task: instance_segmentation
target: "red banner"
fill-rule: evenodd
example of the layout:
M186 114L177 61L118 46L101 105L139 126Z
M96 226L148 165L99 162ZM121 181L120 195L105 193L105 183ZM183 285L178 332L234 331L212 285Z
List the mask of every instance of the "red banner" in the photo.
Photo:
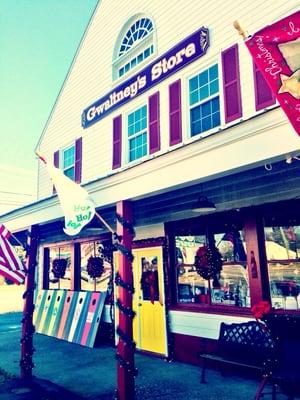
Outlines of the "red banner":
M274 92L279 103L286 114L297 133L300 137L300 11L295 13L277 22L264 28L246 40L246 44L257 66L263 74L270 87Z

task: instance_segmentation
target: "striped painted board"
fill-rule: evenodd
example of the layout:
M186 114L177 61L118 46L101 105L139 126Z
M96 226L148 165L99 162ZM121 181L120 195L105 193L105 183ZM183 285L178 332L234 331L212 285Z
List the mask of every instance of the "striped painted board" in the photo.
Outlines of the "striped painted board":
M51 320L55 307L57 297L59 296L58 290L51 290L51 298L47 312L45 317L43 323L40 328L41 333L48 335L48 330Z
M98 292L93 292L89 304L88 312L85 320L80 342L78 342L82 345L86 345L88 335L91 329L94 316L97 310L98 303L100 299L100 295L102 295Z
M66 311L66 316L63 315L63 318L66 318L64 326L63 331L61 338L65 340L68 340L69 334L73 319L74 315L74 313L77 303L78 296L80 292L76 292L74 291L70 301L70 305L67 307L67 311L64 307L63 313Z
M46 295L43 308L41 309L41 313L38 326L36 328L36 332L39 333L43 333L44 326L47 316L49 308L51 304L52 299L53 291L49 290L47 290L47 295Z
M83 307L80 314L78 323L76 327L74 335L72 341L74 343L80 343L84 328L87 316L90 303L91 300L92 292L86 292L86 295Z
M70 327L67 339L70 342L72 342L74 338L76 329L79 323L81 316L82 313L84 309L84 306L87 295L87 292L79 292L76 305L74 311L73 316L72 323Z
M99 292L99 297L96 303L95 304L95 308L93 309L88 313L86 322L87 328L84 334L80 343L88 347L93 347L100 322L102 313L104 308L104 304L107 292L106 291L104 292Z
M44 333L50 336L55 336L58 327L58 323L60 320L63 308L65 296L66 296L66 291L64 290L57 290L56 293L56 298L54 303L53 304L52 314L50 314L50 309L49 312L48 316L49 322L49 324L47 328Z
M56 337L62 339L63 337L66 324L69 314L72 302L75 293L75 298L77 292L69 291L67 291L66 294L63 306L61 317L59 323L58 329L56 335Z
M41 319L46 299L48 294L48 290L41 290L39 291L38 291L35 303L35 307L33 317L33 324L35 327L36 332L38 332Z

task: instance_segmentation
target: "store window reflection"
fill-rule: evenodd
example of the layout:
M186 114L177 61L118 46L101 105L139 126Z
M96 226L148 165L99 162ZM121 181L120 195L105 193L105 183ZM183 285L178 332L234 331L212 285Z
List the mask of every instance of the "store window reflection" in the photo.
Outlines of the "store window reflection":
M222 256L223 262L223 266L220 279L220 288L212 288L212 304L224 304L242 307L250 307L250 299L249 282L247 264L247 258L243 236L243 232L233 229L225 233L219 233L214 235L215 244Z
M206 235L192 236L175 236L176 250L177 284L177 302L182 303L217 304L242 307L250 307L249 281L248 277L245 247L241 231L236 230L231 232L214 234L212 238L223 259L223 265L218 284L213 287L213 280L206 280L199 275L194 264L197 251L200 247L207 245L208 241Z
M292 309L299 309L300 305L300 261L299 257L300 253L300 226L281 226L265 227L265 240L268 265L268 273L269 277L272 306L275 308Z
M110 281L112 269L111 262L110 258L105 256L103 253L104 246L101 242L97 241L91 241L85 242L80 244L81 262L81 290L92 291L107 291L108 287ZM104 267L102 275L99 277L94 278L89 275L87 265L90 257L98 257L103 258L103 267Z
M71 246L57 246L50 248L50 257L49 280L49 289L71 289ZM61 270L64 270L65 272L63 277L58 277L56 271L60 269L61 264Z

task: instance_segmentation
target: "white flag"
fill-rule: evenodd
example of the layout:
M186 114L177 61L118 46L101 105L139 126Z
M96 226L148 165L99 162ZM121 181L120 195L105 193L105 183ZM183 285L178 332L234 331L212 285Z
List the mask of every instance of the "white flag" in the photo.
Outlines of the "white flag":
M90 199L87 191L63 174L61 170L47 163L48 172L56 189L57 193L65 218L65 225L64 232L68 235L75 235L79 233L83 227L91 221L95 214L95 207L93 201Z

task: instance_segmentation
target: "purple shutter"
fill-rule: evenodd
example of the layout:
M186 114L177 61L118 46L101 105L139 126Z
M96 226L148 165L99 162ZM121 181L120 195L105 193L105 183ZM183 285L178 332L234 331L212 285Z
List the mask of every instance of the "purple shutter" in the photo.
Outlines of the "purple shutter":
M240 84L239 67L238 48L237 44L222 52L222 60L223 82L224 97L225 113L225 122L227 123L232 121L242 116L241 95Z
M254 62L253 65L254 82L255 94L255 99L256 111L258 111L272 105L276 103L276 98L272 91L268 85L263 75Z
M160 150L160 121L159 117L160 113L159 106L159 92L157 92L150 96L148 100L149 104L149 153L152 154L155 152Z
M59 168L59 154L60 154L59 150L57 151L55 151L53 155L53 163L54 167ZM56 190L54 186L53 185L52 191L54 195L56 192Z
M182 125L181 102L181 81L180 79L169 85L169 127L170 131L169 134L169 142L170 146L180 143L182 140Z
M59 151L55 151L53 157L53 163L56 168L59 168Z
M121 164L121 160L122 130L122 115L119 115L113 119L113 146L112 165L112 169L120 168Z
M80 183L81 182L82 168L82 139L81 137L75 141L75 181L76 183Z

